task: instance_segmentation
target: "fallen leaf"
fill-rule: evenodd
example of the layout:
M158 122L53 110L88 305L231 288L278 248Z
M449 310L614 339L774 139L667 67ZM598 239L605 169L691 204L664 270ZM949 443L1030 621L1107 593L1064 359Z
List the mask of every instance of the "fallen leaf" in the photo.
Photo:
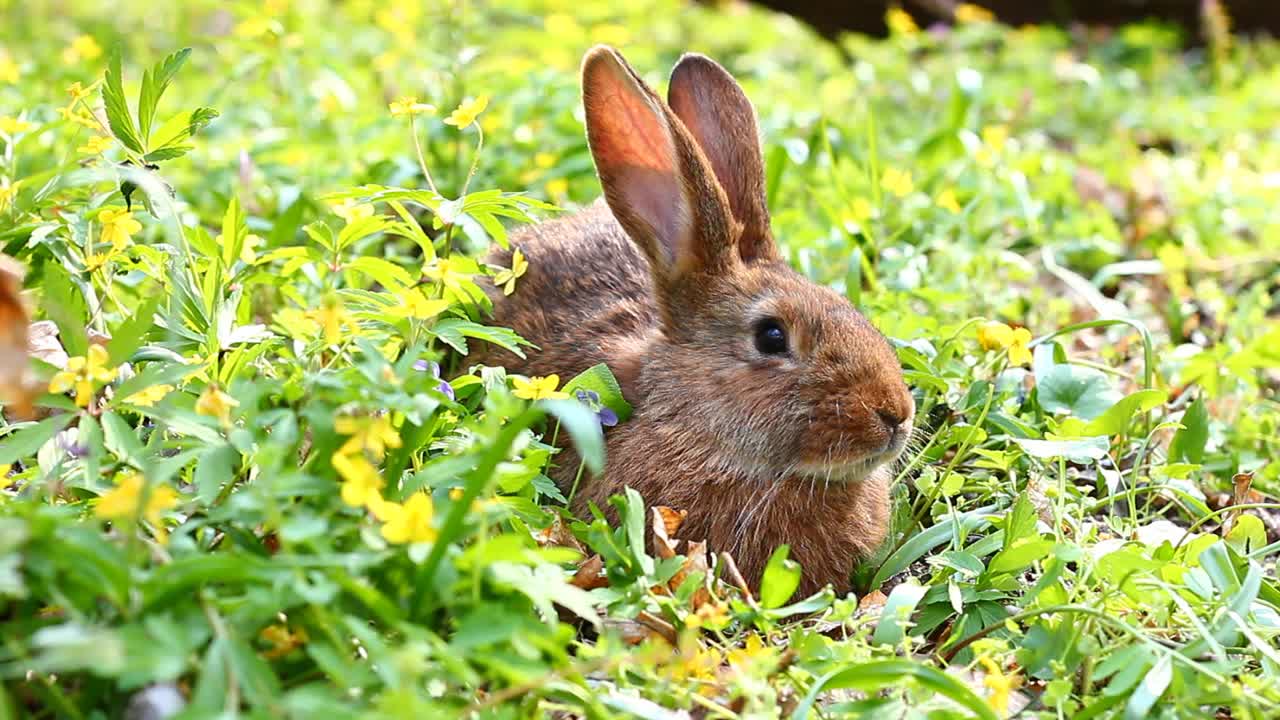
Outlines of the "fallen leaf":
M671 539L668 529L669 524L663 510L671 512L670 508L652 507L652 529L654 536L654 548L657 555L662 559L670 559L677 554L678 541Z
M597 554L581 562L570 584L584 590L589 590L608 586L609 582L604 572L603 558Z
M59 369L65 369L68 361L69 357L59 340L57 326L53 321L45 320L30 324L28 331L28 352L31 357L42 361Z
M859 599L858 609L860 614L879 614L887 602L887 596L879 590L872 590Z

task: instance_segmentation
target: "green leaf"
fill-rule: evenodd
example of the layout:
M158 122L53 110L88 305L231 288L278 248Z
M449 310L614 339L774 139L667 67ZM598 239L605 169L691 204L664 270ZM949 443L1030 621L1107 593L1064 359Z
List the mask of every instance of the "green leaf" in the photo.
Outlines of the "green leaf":
M407 270L387 260L371 256L361 256L346 264L346 268L363 274L381 285L387 290L396 291L414 285L415 281Z
M890 593L881 612L872 640L878 644L898 645L905 637L908 624L911 616L929 588L913 582L903 582L895 587Z
M129 109L122 85L121 54L118 47L111 55L102 88L102 95L108 122L114 136L129 149L140 154L145 154L145 148L140 138Z
M1170 444L1168 457L1171 462L1183 461L1200 465L1204 459L1204 453L1208 438L1208 429L1209 417L1202 398L1198 397L1186 410L1181 420L1182 428L1176 432Z
M101 416L100 421L104 435L104 446L115 455L136 468L143 469L142 463L145 453L144 449L133 428L118 415L108 410Z
M49 417L35 424L24 427L0 438L0 464L9 464L33 456L45 443L68 425L77 415L68 413Z
M992 558L988 565L988 572L992 575L1014 573L1020 572L1034 563L1048 555L1053 549L1055 543L1052 539L1024 537L1010 545Z
M906 683L911 683L949 699L983 720L998 720L998 717L985 701L957 679L930 666L907 660L894 659L850 665L830 672L817 680L810 688L808 693L791 715L791 720L803 720L812 716L814 707L822 693L837 689L850 689L872 694L886 688L900 688Z
M221 233L221 253L222 267L227 268L231 267L239 256L247 233L247 227L245 217L240 207L236 194L232 193L222 220Z
M1164 403L1167 399L1167 394L1160 390L1140 390L1125 397L1085 426L1082 435L1118 435L1125 432L1134 416L1140 415Z
M880 587L890 578L902 571L926 554L954 537L991 524L993 507L987 506L964 513L952 515L908 540L884 561L870 583L870 587Z
M775 549L764 570L761 581L760 596L760 603L763 608L768 609L778 608L788 601L798 588L803 570L798 563L788 558L789 546L784 544Z
M606 364L600 363L589 368L572 379L563 387L563 391L573 397L577 390L582 389L596 392L599 397L601 403L613 410L618 417L619 421L625 421L630 418L634 408L625 400L619 384L611 371Z
M1256 516L1249 514L1242 514L1236 518L1224 540L1236 550L1242 556L1267 545L1267 535L1264 523Z
M602 429L597 415L581 403L574 400L561 400L544 400L539 403L560 421L561 425L568 431L580 458L590 472L598 474L604 469L604 442Z
M1170 655L1164 655L1146 674L1130 696L1125 708L1124 716L1125 720L1139 720L1148 716L1151 710L1167 690L1172 680L1173 673Z
M239 451L229 445L223 444L207 449L196 464L193 480L199 500L207 506L214 503L225 483L235 482L235 465L240 459Z
M1092 460L1099 460L1106 456L1110 445L1106 437L1090 437L1048 440L1042 440L1019 438L1012 438L1029 456L1044 459L1064 457L1073 462L1083 463Z
M1048 413L1067 413L1085 420L1094 420L1120 400L1119 392L1115 390L1106 374L1093 368L1062 364L1052 366L1043 376L1037 378L1037 397L1041 408Z
M176 73L188 58L191 52L191 48L185 48L168 56L144 73L138 104L138 116L141 139L145 145L150 136L150 132L158 102Z
M144 301L124 323L115 329L107 346L112 366L129 361L135 351L141 346L146 335L155 325L155 314L165 296L161 293L155 293L148 300Z
M50 262L45 265L44 274L44 301L41 306L58 327L60 341L69 356L86 356L88 348L88 339L86 327L89 316L88 306L81 288L62 265Z

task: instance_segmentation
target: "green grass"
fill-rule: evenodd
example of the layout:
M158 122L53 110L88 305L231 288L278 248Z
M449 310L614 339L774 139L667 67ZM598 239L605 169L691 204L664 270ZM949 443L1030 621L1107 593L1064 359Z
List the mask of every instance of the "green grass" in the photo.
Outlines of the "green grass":
M947 34L822 42L789 19L735 6L714 9L661 0L621 3L214 2L0 3L0 243L25 266L30 317L59 329L30 362L36 417L22 420L10 371L0 462L11 464L0 492L0 717L116 718L153 683L178 690L188 717L666 717L659 707L710 717L996 717L1021 710L1021 717L1274 717L1280 700L1280 589L1276 582L1280 356L1280 43L1240 39L1185 53L1172 32L1144 25L1085 40L1058 30L970 24ZM637 496L617 499L621 525L569 517L546 471L554 433L570 433L588 460L600 461L600 428L578 403L521 400L504 373L470 366L465 353L479 342L519 343L510 331L489 327L475 276L500 272L474 259L520 225L590 201L599 193L583 134L575 68L594 42L614 43L655 87L683 50L708 52L738 76L760 112L775 233L794 268L848 295L895 343L917 401L921 448L903 461L895 488L895 531L879 555L856 570L853 596L789 597L792 569L777 562L754 598L700 552L665 560L645 554L648 513ZM101 368L78 401L58 350ZM461 102L485 95L489 104L472 126L442 122ZM600 556L607 586L572 581L579 565ZM388 104L407 95L437 111L393 116ZM1012 351L996 322L1029 330ZM616 404L602 375L579 380ZM6 340L4 367L26 362ZM93 90L76 102L64 89L75 82Z

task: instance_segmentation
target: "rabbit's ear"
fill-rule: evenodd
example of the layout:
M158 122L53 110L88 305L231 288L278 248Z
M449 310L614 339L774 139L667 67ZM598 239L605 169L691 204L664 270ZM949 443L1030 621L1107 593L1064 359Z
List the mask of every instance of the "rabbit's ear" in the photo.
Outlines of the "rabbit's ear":
M673 70L668 91L668 104L694 138L711 165L720 185L725 191L734 219L743 226L737 242L739 253L744 261L777 259L778 253L772 236L766 200L764 172L757 120L752 105L734 78L720 65L703 55L691 53L683 56Z
M727 200L707 162L688 133L662 101L611 47L598 46L587 53L581 70L588 141L606 199L616 219L646 254L661 292L667 292L689 274L717 272L733 260L733 239L735 232Z

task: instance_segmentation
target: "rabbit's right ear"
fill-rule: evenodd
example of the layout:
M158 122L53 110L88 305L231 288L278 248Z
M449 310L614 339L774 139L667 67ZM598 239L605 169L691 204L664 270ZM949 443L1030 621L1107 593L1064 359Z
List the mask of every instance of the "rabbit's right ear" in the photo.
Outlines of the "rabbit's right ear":
M690 274L713 272L732 260L731 216L727 200L708 163L681 123L614 49L600 45L588 52L582 66L582 82L588 141L605 196L614 216L647 256L662 293Z

